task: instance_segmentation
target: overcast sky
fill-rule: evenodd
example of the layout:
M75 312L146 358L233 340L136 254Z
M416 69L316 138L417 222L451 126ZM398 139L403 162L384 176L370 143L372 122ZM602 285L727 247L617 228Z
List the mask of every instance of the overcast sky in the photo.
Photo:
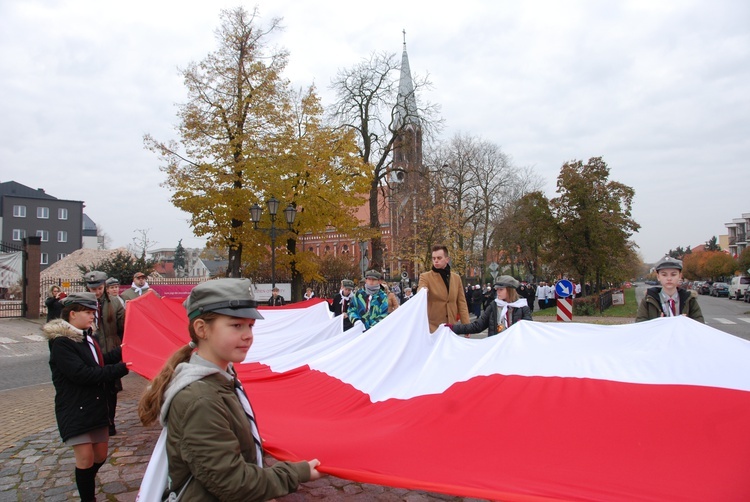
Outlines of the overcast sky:
M60 198L85 201L87 214L112 238L114 247L131 243L137 229L148 229L157 247L202 246L205 241L193 236L186 214L171 206L157 156L143 149L144 132L161 140L176 139L176 105L187 97L177 69L214 51L220 9L243 5L250 11L257 4L264 19L283 16L285 29L273 41L291 51L287 77L298 87L315 83L326 104L333 102L329 84L339 68L349 68L374 51L401 53L404 28L412 74L429 77L434 87L422 99L442 105L445 140L460 132L497 143L520 166L533 166L546 183L546 195L553 198L560 166L567 161L602 156L610 168L610 178L635 188L633 215L642 228L634 237L646 261L655 261L670 248L697 245L726 231L724 224L750 210L750 3L745 0L685 1L425 1L381 0L377 2L262 0L257 3L217 0L133 0L121 3L77 0L1 0L0 5L0 181L14 180Z

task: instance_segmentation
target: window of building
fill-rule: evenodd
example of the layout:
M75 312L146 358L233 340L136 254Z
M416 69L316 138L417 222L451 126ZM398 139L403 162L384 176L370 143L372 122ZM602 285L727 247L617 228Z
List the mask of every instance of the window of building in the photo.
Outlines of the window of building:
M330 252L330 246L325 246L324 253L327 254Z
M42 242L48 242L49 240L49 231L45 230L37 230L36 235L40 237Z
M50 262L49 261L48 253L42 252L41 255L40 264L42 265L46 265Z
M346 254L349 253L349 248L346 244L342 246L341 251L342 254Z
M60 242L67 242L68 236L68 235L67 231L58 231L58 237L57 241Z
M37 218L40 219L49 219L49 208L47 207L37 207Z
M57 261L59 261L66 257L68 255L65 253L58 253L57 256Z
M20 241L24 238L26 237L26 231L23 229L13 229L12 234L12 240L15 241Z
M13 215L14 217L25 218L26 216L26 206L22 205L14 205L13 208Z
M68 218L68 209L66 208L58 208L58 219L61 220L67 220Z

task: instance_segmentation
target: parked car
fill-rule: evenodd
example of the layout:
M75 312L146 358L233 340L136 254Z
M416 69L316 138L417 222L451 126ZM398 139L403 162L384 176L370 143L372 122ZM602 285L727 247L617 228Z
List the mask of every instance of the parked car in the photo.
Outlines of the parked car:
M707 282L702 282L698 291L698 293L703 295L710 294L710 291L712 283L709 281L705 281Z
M750 277L746 276L736 276L731 279L729 286L729 297L734 299L739 300L743 299L744 294L750 284Z
M697 292L699 292L701 286L703 282L704 281L694 281L691 285L691 289L692 289Z
M729 284L722 282L716 282L712 284L710 291L710 295L718 297L724 296L729 297Z
M750 288L749 288L745 290L744 297L744 302L750 303Z

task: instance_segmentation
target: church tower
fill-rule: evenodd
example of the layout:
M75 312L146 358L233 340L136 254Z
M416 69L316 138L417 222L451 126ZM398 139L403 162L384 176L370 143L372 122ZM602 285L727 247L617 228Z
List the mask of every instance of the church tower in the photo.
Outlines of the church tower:
M392 151L392 162L388 178L391 242L388 251L390 259L386 259L394 277L398 269L412 278L416 277L417 271L413 261L417 255L416 242L416 226L418 222L418 209L426 204L427 172L423 164L422 139L422 126L418 111L407 51L404 32L404 38L397 103L395 108L392 127L396 136Z

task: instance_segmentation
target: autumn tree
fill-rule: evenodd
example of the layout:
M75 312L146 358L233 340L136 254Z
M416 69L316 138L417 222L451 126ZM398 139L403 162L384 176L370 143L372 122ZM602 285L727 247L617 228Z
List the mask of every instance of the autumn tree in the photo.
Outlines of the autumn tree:
M265 193L282 193L298 211L293 230L286 241L286 253L281 255L281 265L290 272L292 279L292 299L302 298L303 283L321 278L320 263L311 252L296 247L299 236L304 233L321 234L331 228L357 238L360 232L356 211L368 189L369 171L358 155L353 131L335 127L324 122L324 111L314 86L301 91L292 99L290 112L282 134L273 144L273 150L269 153L277 162L268 168Z
M634 189L621 183L609 180L609 168L601 157L593 157L586 164L578 160L564 163L557 180L558 197L551 199L551 209L557 223L555 250L558 254L557 263L575 272L582 284L594 276L596 286L600 285L610 263L632 251L629 241L630 236L641 227L631 217Z
M281 202L281 211L290 203L301 211L292 231L280 240L286 244L287 253L282 253L281 266L293 266L293 274L306 274L304 259L295 258L295 236L336 223L335 212L348 203L343 194L356 195L358 172L350 158L354 147L353 138L321 124L321 110L313 87L295 96L282 73L287 64L288 52L268 47L270 38L279 28L280 19L272 19L266 27L259 26L257 9L250 13L241 7L221 12L221 24L216 33L218 48L199 63L191 63L182 71L189 101L179 106L179 141L161 142L148 135L144 138L146 147L159 154L165 164L161 169L168 175L164 185L172 191L172 203L191 215L191 224L196 235L208 237L207 246L228 250L228 276L239 278L243 264L251 265L268 256L269 237L267 233L254 231L250 222L249 208L254 202L264 206L266 200L275 197ZM313 193L323 180L328 191L320 194ZM316 207L315 197L322 203ZM261 226L269 226L265 218Z
M739 256L737 260L738 269L742 275L746 275L750 274L750 247L746 247Z
M280 19L273 19L265 29L257 25L257 9L250 14L242 7L220 12L221 24L216 33L218 48L199 63L191 63L181 71L188 94L188 102L179 106L179 123L177 127L181 145L176 142L162 143L148 135L144 138L146 147L160 154L166 163L161 169L168 175L164 185L173 192L172 201L175 206L191 214L191 224L197 236L207 236L209 245L227 247L229 256L228 276L240 277L243 243L246 239L249 202L263 192L265 174L274 161L266 155L270 143L280 132L288 102L286 91L288 83L280 76L287 63L288 53L283 50L269 50L267 44L270 34L279 28Z
M413 87L399 98L399 73L402 67L395 54L382 52L372 54L351 68L339 70L332 82L331 87L337 96L332 112L333 119L342 127L355 133L358 147L358 155L369 173L368 203L369 207L369 224L372 251L371 264L372 268L381 268L384 264L382 240L380 234L379 202L385 199L380 195L387 182L386 178L392 165L392 154L397 137L409 123L418 122L426 135L439 123L432 119L435 108L434 104L416 107L418 90L430 84L426 79L412 79Z
M738 267L738 262L728 254L721 251L703 251L703 252L686 255L683 261L683 273L688 280L703 279L718 280L719 278L733 275Z
M737 262L733 257L726 253L719 251L707 251L703 254L707 255L704 264L704 275L713 279L718 279L721 277L733 276L735 271L737 270Z

